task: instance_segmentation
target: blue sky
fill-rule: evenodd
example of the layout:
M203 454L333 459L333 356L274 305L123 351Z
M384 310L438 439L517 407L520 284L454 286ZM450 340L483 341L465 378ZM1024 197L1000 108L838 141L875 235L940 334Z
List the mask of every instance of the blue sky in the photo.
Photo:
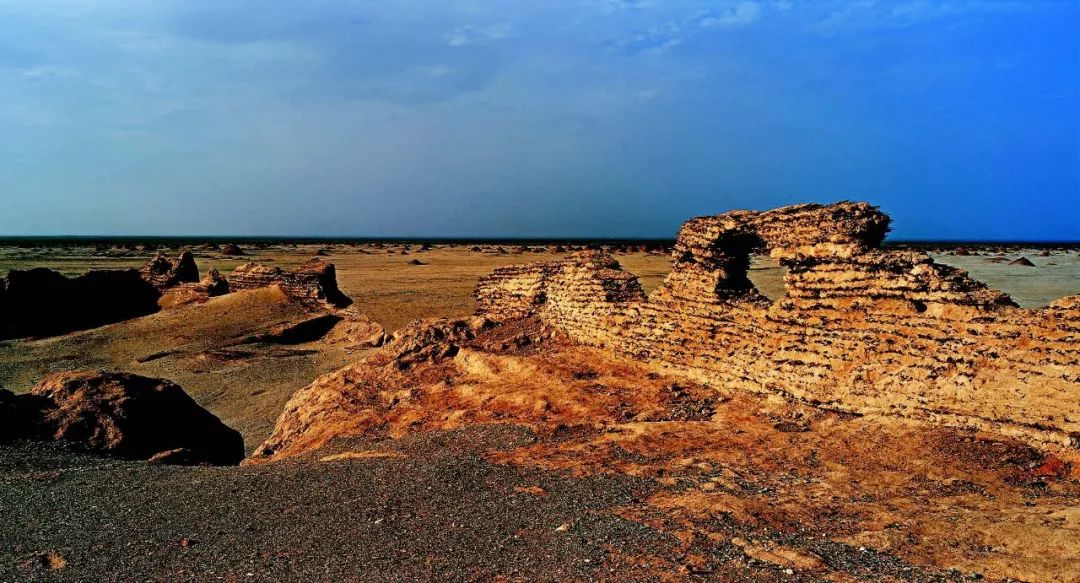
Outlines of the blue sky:
M895 238L1080 240L1080 2L856 2L712 2L681 0L504 0L266 1L258 0L0 0L0 234L189 234L377 236L671 236L685 218L737 208L762 209L801 201L870 200L895 216Z

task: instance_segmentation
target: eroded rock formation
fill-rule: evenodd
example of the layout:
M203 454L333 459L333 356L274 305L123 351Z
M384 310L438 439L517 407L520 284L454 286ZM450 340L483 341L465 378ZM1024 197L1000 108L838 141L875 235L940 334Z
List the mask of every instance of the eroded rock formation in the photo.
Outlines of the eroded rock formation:
M16 395L0 390L0 420L3 424L2 437L6 439L53 439L75 444L90 451L127 459L149 459L169 463L230 465L238 463L244 456L243 437L193 401L179 386L169 381L124 373L97 371L73 371L48 375L26 395Z
M229 289L233 291L252 289L274 285L278 286L287 294L298 299L327 304L333 307L346 307L353 301L340 291L337 285L335 268L333 264L315 258L291 270L252 263L247 263L237 267L229 277Z
M172 307L205 301L212 297L223 295L229 292L229 284L226 278L215 268L211 267L203 278L196 283L184 283L176 285L164 291L163 295L159 302L162 307Z
M390 338L383 326L373 321L364 314L353 307L340 310L336 311L336 315L341 319L337 323L322 340L327 343L343 345L347 349L360 349L382 346Z
M534 319L525 325L496 327L494 322L482 317L459 319L433 319L416 321L396 332L394 340L368 358L319 378L293 395L278 419L271 437L258 447L246 463L260 463L299 454L320 447L332 439L368 433L380 433L392 425L405 429L414 428L425 418L442 427L455 426L480 418L489 421L507 417L506 412L491 406L490 396L493 391L507 392L494 386L485 387L485 396L473 393L460 401L446 390L452 383L456 388L462 373L461 360L473 350L520 348L534 344L539 339L538 322ZM519 399L512 409L518 412L534 410L544 412L530 399ZM556 384L546 383L545 390L561 390ZM523 420L525 416L519 415L512 418Z
M839 411L909 417L957 426L995 430L1037 442L1070 447L1080 446L1080 309L1075 298L1066 298L1043 310L1020 310L1008 296L969 278L964 271L936 263L922 251L881 249L890 219L870 204L845 202L831 205L798 205L765 212L739 211L692 219L683 225L673 252L673 269L659 289L646 299L635 277L622 271L612 257L598 252L579 253L562 260L499 268L479 282L475 293L481 315L501 322L534 315L579 343L596 346L713 386L776 394ZM767 251L786 268L786 297L773 303L759 293L746 276L751 253Z
M228 281L213 267L201 280L192 254L186 250L173 260L159 252L140 270L128 269L92 270L80 276L70 278L50 269L12 270L0 283L0 339L51 336L100 326L154 313L160 309L197 302L228 293Z
M163 253L157 253L140 271L141 276L157 289L161 291L186 283L194 283L199 281L199 272L192 253L184 250L175 260L171 260Z
M56 335L94 327L152 313L157 311L160 292L136 270L93 270L81 276L69 278L46 267L27 270L11 270L0 294L0 339L34 336L39 337Z

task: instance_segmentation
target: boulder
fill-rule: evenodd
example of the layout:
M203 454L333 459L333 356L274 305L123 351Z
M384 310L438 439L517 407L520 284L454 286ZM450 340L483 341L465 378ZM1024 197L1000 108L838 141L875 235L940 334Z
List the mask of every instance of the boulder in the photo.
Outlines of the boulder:
M226 244L221 247L220 253L223 255L232 256L242 256L247 254L238 245L232 244Z
M224 465L238 464L244 457L243 440L240 433L226 426L215 416L200 406L177 385L171 381L118 372L90 371L73 371L48 375L32 389L28 397L43 400L40 429L44 437L74 443L91 451L127 459L147 460L175 450L186 450L183 456L166 456L172 459L183 459L186 463Z
M1025 257L1020 257L1010 262L1009 261L1009 265L1018 266L1037 267L1035 264Z

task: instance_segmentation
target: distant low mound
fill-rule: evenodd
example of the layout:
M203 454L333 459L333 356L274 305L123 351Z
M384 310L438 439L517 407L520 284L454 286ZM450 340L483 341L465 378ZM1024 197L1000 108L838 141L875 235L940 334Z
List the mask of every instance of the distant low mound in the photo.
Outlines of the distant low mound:
M212 267L201 281L192 252L185 251L172 260L160 252L139 270L129 269L93 270L72 279L50 269L12 270L0 283L0 339L53 336L96 327L150 314L162 308L203 301L228 292L228 282Z

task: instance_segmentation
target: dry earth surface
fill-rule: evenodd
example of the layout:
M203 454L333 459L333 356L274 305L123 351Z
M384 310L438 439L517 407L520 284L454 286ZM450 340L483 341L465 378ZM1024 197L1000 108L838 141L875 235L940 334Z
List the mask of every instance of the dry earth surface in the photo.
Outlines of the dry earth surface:
M1080 474L1074 461L997 435L922 425L912 421L828 412L776 399L681 381L563 340L530 322L483 333L403 366L393 350L345 345L325 337L281 344L260 336L277 326L311 316L311 308L267 287L241 292L119 323L52 338L0 342L0 386L25 393L48 371L99 368L170 379L243 436L249 453L267 439L291 396L320 376L336 370L366 391L343 409L348 424L269 463L230 467L183 468L96 457L58 444L20 443L0 447L0 580L154 580L563 581L567 580L852 581L967 580L1080 581ZM226 275L246 260L293 268L319 253L336 265L339 286L359 310L391 332L422 318L467 316L475 310L472 294L477 279L499 266L563 257L555 252L474 252L467 246L411 248L340 245L271 245L234 258L212 249L195 250L200 272L214 266ZM1074 250L999 249L972 255L948 250L933 254L1032 308L1080 291L1080 255ZM73 276L90 268L141 267L152 253L76 248L36 249L0 249L0 271L47 266ZM640 276L645 291L655 290L671 268L667 254L616 253L624 269ZM771 299L782 295L781 268L761 258L750 271L755 284ZM1024 255L1035 267L1008 264Z

